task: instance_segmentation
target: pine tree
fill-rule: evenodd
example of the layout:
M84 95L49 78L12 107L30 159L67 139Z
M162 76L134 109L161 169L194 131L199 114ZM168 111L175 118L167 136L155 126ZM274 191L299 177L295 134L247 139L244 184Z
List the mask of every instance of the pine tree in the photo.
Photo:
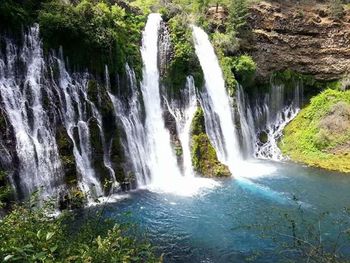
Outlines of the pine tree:
M245 26L246 22L247 15L248 13L248 9L247 0L234 0L231 5L230 8L230 20L232 24L234 31L238 32Z

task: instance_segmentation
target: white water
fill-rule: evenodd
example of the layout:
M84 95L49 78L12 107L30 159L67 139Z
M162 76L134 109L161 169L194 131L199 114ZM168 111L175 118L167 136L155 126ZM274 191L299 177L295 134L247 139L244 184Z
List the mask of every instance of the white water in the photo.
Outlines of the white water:
M191 134L191 124L197 108L197 99L194 81L193 76L188 76L186 82L186 89L184 93L184 98L182 98L184 106L182 107L178 105L171 105L167 102L169 112L170 112L176 121L176 126L178 133L179 139L181 143L183 163L183 172L185 177L194 177L194 172L192 164L191 155L190 142Z
M141 84L141 89L144 102L146 117L145 124L146 134L146 138L148 146L146 155L142 158L146 158L152 175L151 182L154 186L162 188L168 188L172 182L176 181L181 175L180 171L177 165L176 159L170 144L170 135L164 124L162 113L159 85L158 56L158 34L160 26L161 18L160 14L150 14L145 28L143 34L141 52L144 66L143 69L143 80Z
M128 105L124 105L118 98L109 91L108 93L113 104L116 117L121 121L126 137L124 144L126 154L131 161L133 170L139 187L146 186L150 181L150 174L148 164L145 157L147 154L147 146L146 137L141 114L140 95L137 89L136 77L134 71L126 64L126 71L128 79L128 84L131 89L131 96L128 102ZM108 71L106 74L106 78L108 78Z
M28 195L40 189L40 195L45 196L52 195L59 187L62 183L62 177L61 164L58 153L54 130L50 128L48 115L44 109L43 100L43 90L49 97L50 91L43 81L42 77L45 68L42 51L42 44L39 37L39 27L35 24L25 36L24 44L22 49L18 50L14 44L7 40L6 55L7 61L0 59L0 90L1 96L6 113L13 129L16 141L16 151L19 162L19 173L21 188L24 195ZM16 78L15 73L16 72L15 63L19 60L24 64L24 70L23 79Z
M77 76L77 78L73 80L66 70L63 61L58 58L57 62L59 66L60 79L59 80L59 89L60 93L63 93L63 98L61 98L61 109L66 130L69 137L73 143L73 152L75 159L78 173L80 177L79 184L80 188L91 197L95 198L100 196L103 194L102 187L93 168L90 135L87 117L87 76L85 75L81 77ZM78 133L78 141L74 135L74 129L77 129Z
M163 111L161 104L158 63L158 41L161 18L160 14L150 14L145 28L143 34L141 53L143 61L143 80L141 84L141 89L145 110L145 145L143 148L145 152L142 157L147 165L150 181L146 188L155 191L159 191L175 193L181 195L192 195L196 193L203 187L214 187L218 185L214 181L202 178L194 178L191 171L187 169L187 176L183 176L178 166L174 151L171 146L170 133L165 127L163 116ZM190 162L189 137L190 122L188 120L185 126L181 143L186 146L186 163ZM191 90L192 95L194 86L192 84Z
M252 110L241 86L238 87L237 92L237 104L242 132L243 146L243 151L247 152L251 156L263 159L268 159L276 161L283 160L284 158L278 146L278 140L281 138L284 127L296 116L300 109L303 99L302 83L296 82L291 99L287 100L288 96L283 85L276 85L271 81L271 88L269 92L265 94L262 102L257 101L254 106L254 111ZM264 143L260 142L258 137L259 133L264 133L266 137L266 142Z
M237 167L240 163L242 158L239 152L239 146L236 129L234 123L234 118L231 103L225 87L223 76L217 57L206 33L201 29L193 25L193 35L196 53L199 59L204 74L205 82L205 90L202 94L202 105L204 110L206 129L209 137L218 155L219 162L220 161L228 166L233 175L237 170Z

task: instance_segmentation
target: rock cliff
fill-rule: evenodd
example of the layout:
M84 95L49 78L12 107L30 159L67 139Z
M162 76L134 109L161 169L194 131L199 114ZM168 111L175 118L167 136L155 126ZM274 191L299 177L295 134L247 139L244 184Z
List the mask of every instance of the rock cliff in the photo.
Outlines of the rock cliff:
M306 4L299 4L286 2L280 3L272 1L268 2L263 1L252 6L249 13L248 20L248 25L251 29L252 35L247 37L248 41L244 41L243 47L244 51L250 53L258 64L257 75L259 78L266 79L273 72L288 69L304 74L309 74L314 76L318 80L324 80L326 81L338 79L350 72L350 8L345 8L338 18L334 18L330 6L324 3L317 2Z

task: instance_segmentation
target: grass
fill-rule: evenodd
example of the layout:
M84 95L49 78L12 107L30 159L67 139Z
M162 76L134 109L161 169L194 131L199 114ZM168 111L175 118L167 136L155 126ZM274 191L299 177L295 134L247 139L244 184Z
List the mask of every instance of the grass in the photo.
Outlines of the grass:
M295 161L305 163L312 166L348 173L350 173L350 153L348 145L350 142L350 90L346 91L328 89L323 92L312 99L309 105L302 110L298 115L285 129L284 136L279 145L283 153Z

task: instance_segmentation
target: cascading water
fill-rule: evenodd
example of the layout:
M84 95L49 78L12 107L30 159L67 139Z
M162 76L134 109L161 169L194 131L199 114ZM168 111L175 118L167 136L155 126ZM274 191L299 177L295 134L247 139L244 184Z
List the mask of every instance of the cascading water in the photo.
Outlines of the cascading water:
M303 102L303 94L302 83L296 82L292 91L287 92L283 84L276 85L271 80L271 87L268 93L263 94L262 99L256 99L251 106L241 86L238 87L237 92L237 102L242 134L243 143L245 151L251 153L250 156L252 156L263 159L280 160L284 158L277 144L282 134L284 128L298 113Z
M256 192L283 202L285 201L281 194L277 193L266 187L247 178L257 177L263 175L270 174L275 170L274 167L254 162L248 162L243 159L240 150L240 145L238 139L238 135L234 123L234 117L232 103L226 91L223 75L216 55L207 35L203 30L193 25L193 34L195 45L196 53L201 64L205 80L205 88L201 95L201 103L204 110L205 116L206 131L218 154L219 161L227 165L241 187ZM245 127L247 135L249 134L248 127L249 127L248 120L246 120ZM249 137L245 140L249 144Z
M113 104L116 116L120 121L123 127L127 139L124 142L124 147L126 151L126 155L130 158L138 186L144 186L150 183L150 171L145 158L147 151L146 136L143 124L141 112L142 112L139 99L140 95L137 89L136 77L134 71L126 64L126 71L128 79L128 84L131 89L131 96L128 102L128 105L124 105L118 98L109 91L109 95ZM106 71L106 79L108 79L108 71Z
M63 60L49 55L48 62L44 61L41 41L39 35L39 25L34 25L24 36L23 48L18 48L10 39L5 39L6 50L5 54L0 54L0 87L1 109L5 114L12 128L15 147L5 151L11 151L10 155L17 156L12 160L14 167L8 168L15 170L11 179L13 186L19 193L19 198L23 198L38 190L42 197L57 195L64 187L64 172L56 138L57 133L63 133L56 128L63 126L73 146L73 151L76 167L79 187L92 198L103 195L100 179L94 169L92 162L92 149L90 138L89 122L92 118L96 119L104 153L103 160L112 180L114 179L114 172L111 166L109 147L104 137L102 121L102 116L95 104L88 99L87 88L88 74L75 74L71 75L66 71Z
M205 89L201 96L202 106L204 110L207 133L217 152L219 160L230 168L231 173L234 173L241 160L241 156L239 152L239 146L234 120L230 99L226 91L224 79L217 57L206 33L201 29L193 25L193 34L196 52L203 70L205 81Z
M192 76L188 76L186 82L186 90L183 92L185 93L182 99L184 106L182 107L178 105L170 105L167 103L169 111L176 120L176 126L181 144L183 161L183 169L185 177L193 177L194 174L191 157L190 142L191 124L197 108L197 99L195 87L194 80Z
M87 100L87 75L79 76L78 75L74 81L66 70L63 61L58 58L57 62L59 66L60 79L59 80L59 90L58 94L63 94L61 100L61 107L62 115L67 133L73 144L73 152L75 159L78 173L80 174L81 179L79 182L80 188L84 190L85 193L89 193L89 196L96 197L101 196L103 193L101 185L96 176L92 163L92 156L90 138L90 133L88 125L87 112ZM77 129L79 138L78 141L74 135L74 129Z
M160 26L161 18L160 14L150 14L145 28L143 34L141 53L144 66L143 69L143 80L141 84L141 89L145 108L146 120L145 118L146 139L148 145L146 155L142 158L145 158L149 166L151 176L151 183L160 188L171 188L171 184L178 179L181 178L181 174L177 164L176 159L170 144L170 135L164 125L164 121L162 115L161 101L159 87L158 54L158 35Z
M14 132L16 143L16 153L19 160L19 174L21 191L24 196L28 195L39 189L42 196L52 195L59 187L63 182L62 178L61 163L59 157L55 136L55 132L51 127L49 123L49 117L44 107L43 95L44 91L47 96L51 93L43 78L45 67L39 34L39 25L34 25L25 36L24 46L19 51L9 39L6 44L6 53L5 58L0 58L0 92L4 108ZM24 67L23 78L19 78L14 74L18 69L15 64L19 59Z

